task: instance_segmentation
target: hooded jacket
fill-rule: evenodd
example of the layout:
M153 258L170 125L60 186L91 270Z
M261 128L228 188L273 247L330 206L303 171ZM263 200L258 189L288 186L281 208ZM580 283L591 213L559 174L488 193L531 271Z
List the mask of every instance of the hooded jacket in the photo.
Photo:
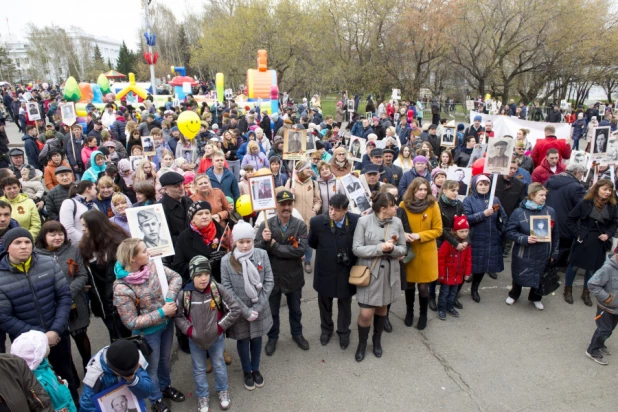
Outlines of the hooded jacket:
M612 314L618 314L618 299L615 298L618 293L618 261L615 254L608 254L605 262L601 268L596 271L596 272L588 282L588 288L591 294L597 301L597 306L602 310Z
M535 168L532 174L532 182L539 182L544 185L550 177L556 174L564 173L566 169L564 165L559 161L556 166L556 172L552 171L550 167L546 158L544 158L542 162L539 166Z
M570 159L572 149L570 145L563 139L559 139L555 136L547 136L546 138L537 140L534 147L531 152L530 156L535 165L539 165L545 159L547 151L551 148L554 148L558 150L560 160L566 159Z
M107 364L106 354L108 347L104 347L90 361L83 381L84 385L80 401L80 412L96 412L100 410L95 405L92 397L121 382L126 382L128 388L139 401L140 410L146 410L145 398L147 399L152 389L152 382L146 370L148 363L140 351L140 355L139 366L131 382L127 382L112 372L109 368Z
M231 197L235 203L238 198L240 197L240 193L237 180L232 172L225 168L223 168L223 174L220 183L215 175L213 166L206 171L206 173L210 179L212 187L220 189L226 194L224 195Z
M110 222L114 223L121 227L125 231L129 237L131 236L128 221L127 215L121 215L113 204L111 202L111 208L114 216L110 218ZM130 199L125 195L124 195L127 205L127 209L132 207L132 203Z
M222 285L216 282L211 277L211 284L202 292L196 289L193 282L187 283L176 298L177 310L174 320L176 327L202 349L206 350L217 340L219 336L232 326L241 314L241 308L231 293L226 290ZM214 282L221 297L221 306L217 307L213 297L212 286Z
M21 183L22 187L22 192L35 202L37 202L43 199L44 191L45 191L42 182L42 176L36 174L32 168L30 180L26 181L21 178L19 179Z
M91 153L90 158L90 162L91 166L86 170L82 177L82 180L87 180L91 181L96 184L99 178L100 174L105 172L105 167L106 169L105 162L102 166L97 165L95 159L97 155L104 156L101 151L97 150Z
M54 412L49 395L38 381L36 376L29 368L26 362L20 357L9 354L0 354L0 376L12 378L5 378L0 380L0 393L9 411L29 411Z
M37 144L32 136L27 134L22 137L22 141L24 142L26 156L29 164L38 169L42 171L43 169L39 161L39 150Z
M41 228L41 219L36 205L25 193L19 193L14 199L10 200L5 196L0 197L0 200L7 202L11 205L12 210L11 217L17 221L21 227L25 228L31 233L33 238L36 238Z
M571 210L582 200L586 193L584 185L574 177L568 173L564 172L550 177L544 185L548 191L547 193L546 204L554 209L556 213L557 224L560 230L560 234L561 238L572 238L573 236L567 225L567 219Z
M8 252L0 254L0 295L4 298L0 299L0 329L6 332L12 340L22 333L32 330L37 330L42 332L53 331L62 336L67 327L71 305L71 293L64 274L58 264L50 257L32 253L29 267L25 264L19 267L26 268L25 272L9 263Z
M413 168L404 173L400 181L398 186L399 198L402 199L404 194L408 187L416 177L421 177L427 180L428 183L431 182L430 172L426 168L424 175L419 175L415 168Z

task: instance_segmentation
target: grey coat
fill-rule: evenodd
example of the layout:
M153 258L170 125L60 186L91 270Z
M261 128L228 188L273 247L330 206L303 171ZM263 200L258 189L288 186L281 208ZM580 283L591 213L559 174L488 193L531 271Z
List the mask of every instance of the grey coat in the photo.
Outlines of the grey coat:
M248 338L252 339L266 335L271 328L273 323L269 302L269 297L274 286L274 279L272 270L267 252L262 249L254 248L254 254L251 260L259 272L263 287L259 295L259 301L253 304L245 293L243 276L233 268L230 261L231 253L223 257L221 264L221 276L222 284L233 297L239 305L241 313L237 320L227 331L227 336L232 339L236 340L240 340ZM251 322L247 320L255 309L259 314L258 318Z
M372 214L359 218L354 234L352 252L359 258L356 265L371 267L376 256L378 259L373 269L370 284L366 287L358 286L356 295L359 303L372 306L380 307L394 302L400 294L401 285L400 274L400 266L397 258L405 256L407 251L404 229L401 220L394 216L388 228L388 232L385 238L386 225L378 220L376 215ZM387 254L383 253L379 245L392 237L397 236L396 244L392 252Z
M57 262L65 276L71 293L72 301L72 308L69 317L69 331L74 332L89 326L90 320L90 314L83 289L88 281L88 275L80 254L76 247L68 243L64 243L57 251L53 252L36 246L35 250L38 254L51 257ZM77 270L73 269L74 273L71 277L69 273L69 260L72 259L77 265Z

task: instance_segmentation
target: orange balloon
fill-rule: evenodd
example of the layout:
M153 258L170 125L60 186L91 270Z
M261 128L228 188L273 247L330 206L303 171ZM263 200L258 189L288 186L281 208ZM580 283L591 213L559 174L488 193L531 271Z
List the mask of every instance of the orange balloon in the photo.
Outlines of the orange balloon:
M81 98L78 103L91 103L94 97L94 94L91 85L88 83L79 83L79 87L81 94Z

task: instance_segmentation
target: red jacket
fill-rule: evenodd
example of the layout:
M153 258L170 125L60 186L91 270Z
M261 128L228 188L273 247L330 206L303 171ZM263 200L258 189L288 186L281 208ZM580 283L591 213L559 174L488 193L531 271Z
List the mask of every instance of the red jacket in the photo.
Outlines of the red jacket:
M530 156L536 166L540 165L543 160L545 159L547 151L551 148L555 148L559 151L560 160L565 159L569 159L571 154L571 146L563 139L559 139L555 136L548 136L544 139L537 140L535 145L532 151Z
M439 260L439 273L438 282L442 284L451 285L458 285L463 283L465 276L472 274L472 254L470 244L467 248L460 252L448 242L444 241L440 247L438 256Z
M543 159L543 160L539 166L535 168L533 172L531 177L533 182L538 182L544 185L549 178L555 174L563 173L566 169L564 165L560 161L556 166L556 172L554 173L550 168L548 164L547 159Z

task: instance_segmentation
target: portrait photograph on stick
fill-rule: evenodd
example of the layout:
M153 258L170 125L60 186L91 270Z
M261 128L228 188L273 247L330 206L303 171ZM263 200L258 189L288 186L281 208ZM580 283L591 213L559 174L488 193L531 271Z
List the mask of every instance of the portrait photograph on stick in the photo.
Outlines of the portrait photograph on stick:
M141 139L143 151L144 156L152 156L156 155L155 145L154 138L151 136L142 136Z
M65 103L60 105L59 107L61 115L62 121L66 125L70 126L76 122L77 118L74 103L70 102L71 103Z
M250 189L249 193L254 213L265 210L276 209L276 199L274 177L271 173L267 175L257 176L250 177L248 180Z
M171 237L162 205L158 204L132 208L127 209L127 217L131 236L143 240L151 257L152 258L169 256L174 255L174 248L171 239Z
M601 162L605 161L607 153L607 146L610 134L610 126L604 126L602 127L597 127L593 129L593 133L592 140L590 144L591 152L591 160L594 161Z
M489 140L487 147L487 154L483 173L497 173L505 175L509 173L511 159L513 154L515 141L514 139L504 138L494 138Z
M456 181L459 185L458 195L465 197L468 193L468 188L471 180L472 174L472 168L464 168L456 166L450 166L447 170L447 179Z
M350 160L361 162L363 154L366 152L366 139L359 137L355 136L351 136L348 151Z
M536 237L537 242L551 242L551 218L548 214L544 216L530 216L530 231L531 235Z
M455 145L455 129L451 127L445 127L443 132L441 136L441 141L440 145L444 147L454 147Z
M303 130L285 129L284 133L284 137L283 160L304 160L305 157L304 152L306 149L306 138L307 130Z
M37 120L41 120L41 117L38 103L34 102L28 102L27 105L28 118L32 121Z
M577 150L579 151L572 151L571 156L569 160L569 165L574 164L579 164L586 167L588 163L589 157L589 153L586 152L582 150Z

